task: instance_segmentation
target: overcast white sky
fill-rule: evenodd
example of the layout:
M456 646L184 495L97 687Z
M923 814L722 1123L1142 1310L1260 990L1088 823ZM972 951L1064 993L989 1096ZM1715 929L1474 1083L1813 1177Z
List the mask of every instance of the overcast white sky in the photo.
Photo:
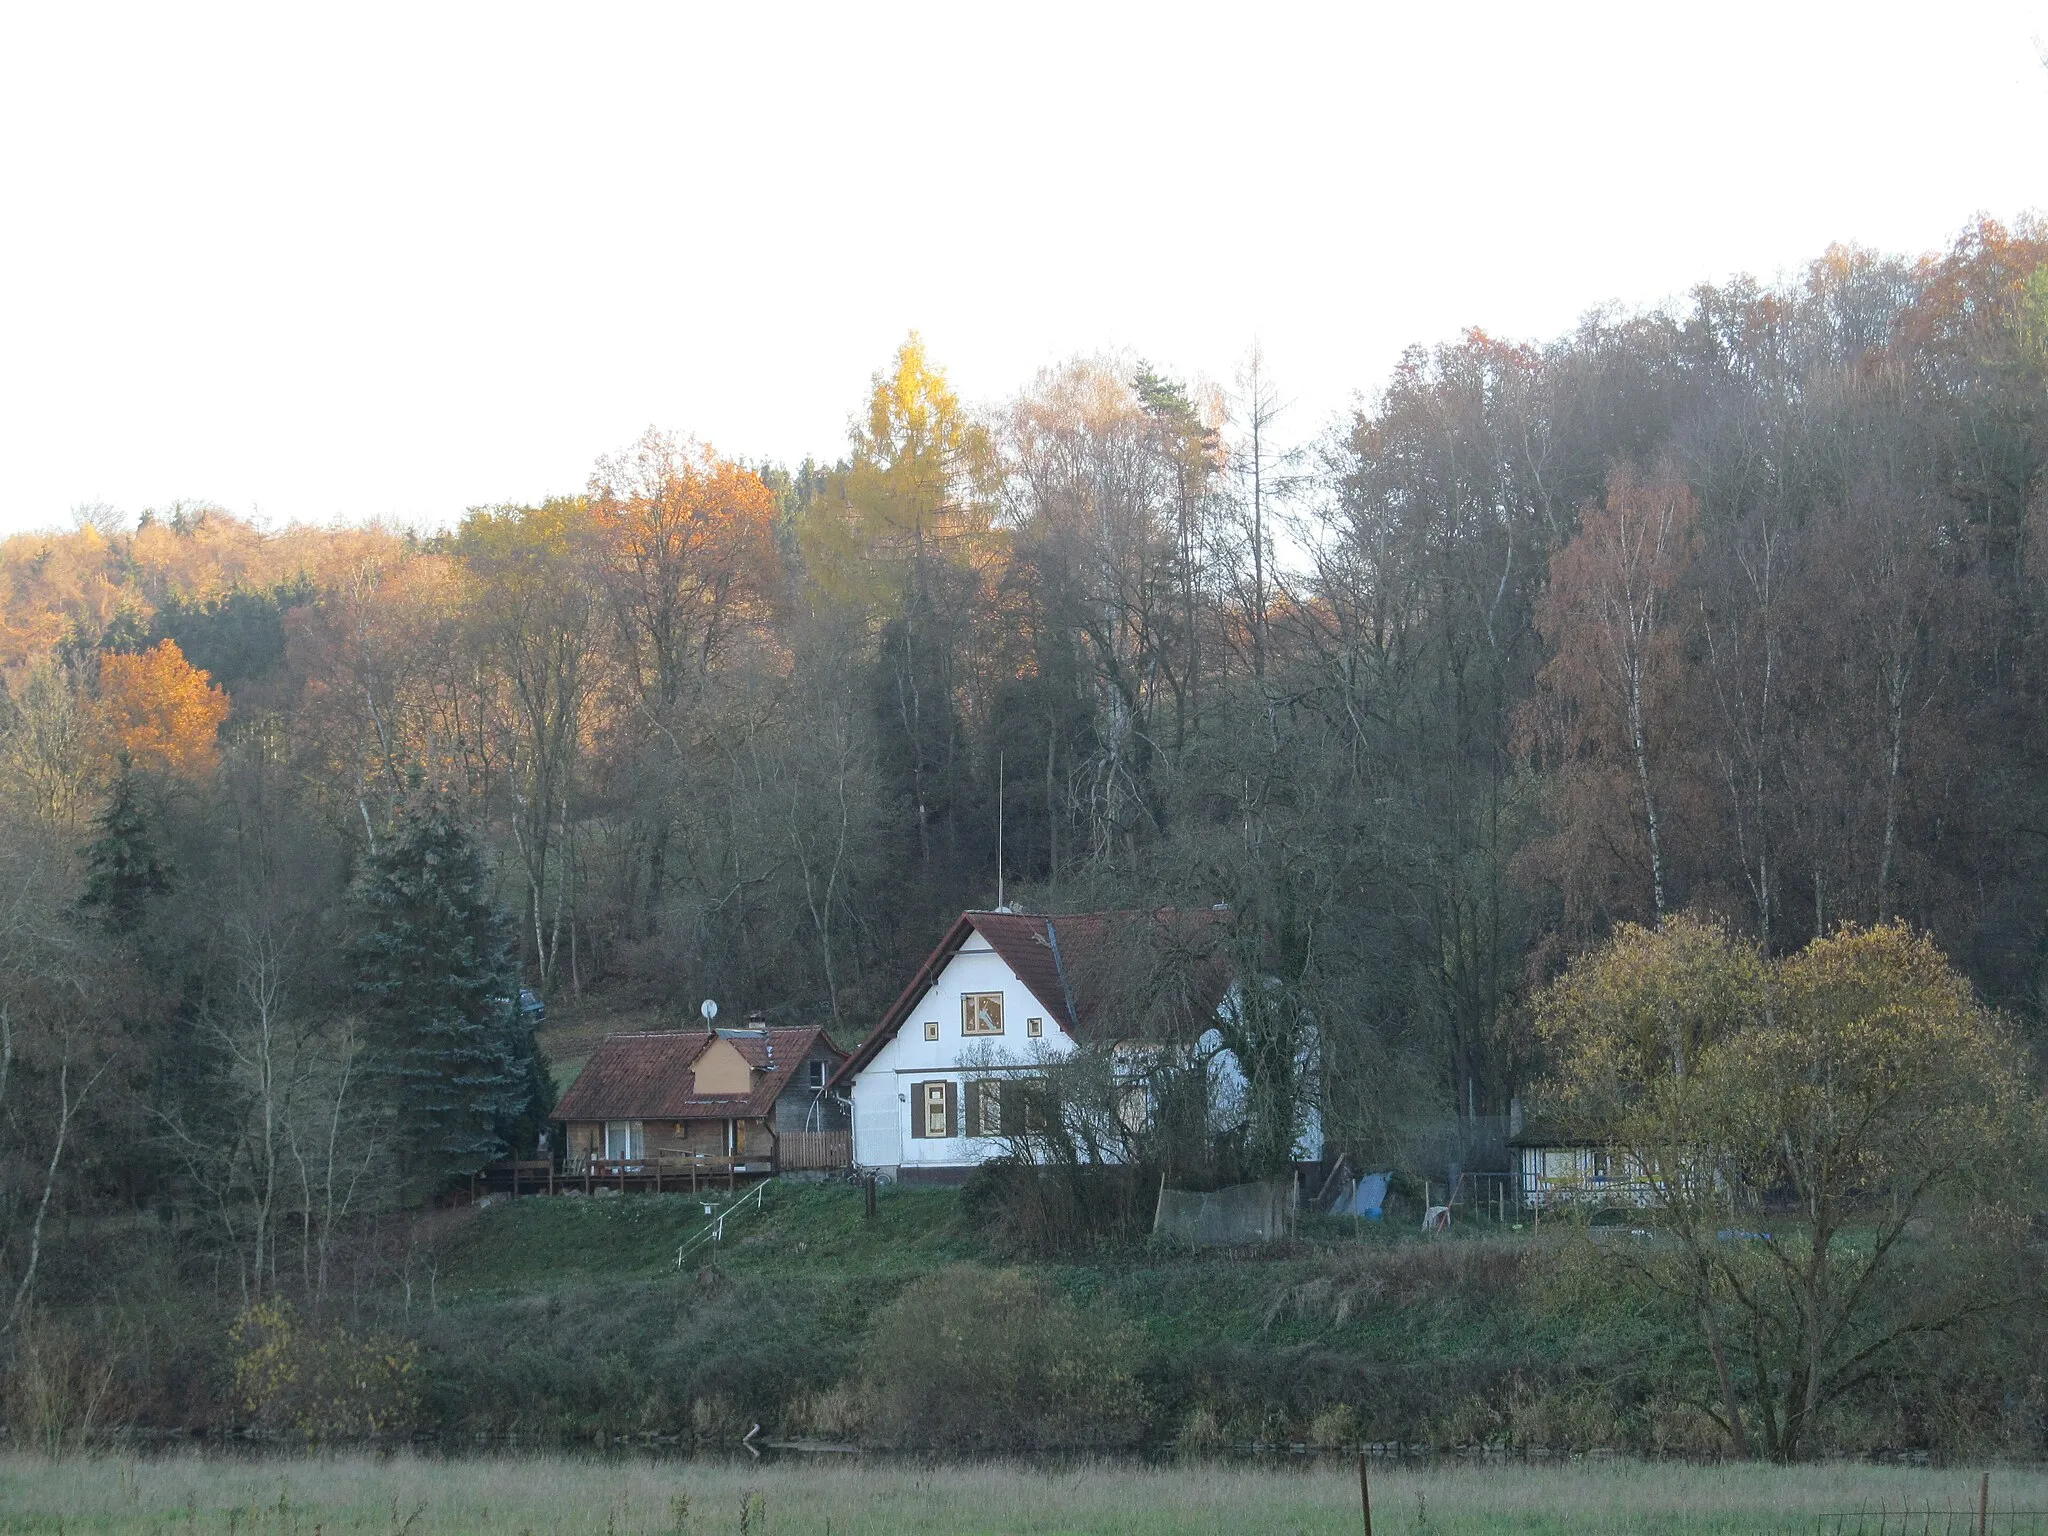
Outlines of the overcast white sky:
M275 520L386 517L440 524L469 506L580 488L594 457L658 423L750 458L836 457L869 378L914 326L969 399L995 401L1074 352L1121 347L1183 374L1226 378L1258 337L1304 438L1383 379L1401 347L1478 325L1503 336L1549 337L1597 302L1654 303L1706 278L1790 272L1835 239L1913 253L1947 243L1971 216L2048 208L2045 3L1544 5L888 5L20 4L0 9L0 531L66 523L71 505L102 500L128 510L199 498Z

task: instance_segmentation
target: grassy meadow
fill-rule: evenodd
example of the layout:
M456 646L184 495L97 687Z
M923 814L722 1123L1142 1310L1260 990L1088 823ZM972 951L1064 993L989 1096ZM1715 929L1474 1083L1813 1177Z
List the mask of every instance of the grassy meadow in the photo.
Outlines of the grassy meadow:
M108 1455L59 1460L0 1457L0 1531L136 1535L233 1532L237 1536L454 1536L459 1533L547 1536L700 1536L745 1530L752 1536L953 1536L1040 1533L1140 1536L1355 1532L1360 1529L1356 1477L1346 1462L1307 1467L1077 1465L1048 1471L1005 1462L935 1467L896 1461L605 1461L548 1456L435 1459L354 1455L278 1459ZM1786 1468L1611 1461L1560 1465L1376 1470L1374 1478L1374 1531L1469 1536L1503 1533L1700 1533L1812 1532L1819 1512L1976 1505L1975 1473L1841 1464ZM1992 1481L1997 1508L2048 1508L2048 1472L1996 1472Z

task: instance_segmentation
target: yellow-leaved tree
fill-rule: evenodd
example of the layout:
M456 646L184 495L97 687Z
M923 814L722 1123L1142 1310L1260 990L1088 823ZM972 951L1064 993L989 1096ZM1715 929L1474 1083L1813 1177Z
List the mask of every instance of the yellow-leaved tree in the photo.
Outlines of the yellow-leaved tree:
M878 628L891 730L883 755L895 761L910 792L922 869L929 874L935 832L954 842L973 775L967 720L976 640L990 629L1007 543L996 525L998 465L989 433L964 407L943 373L931 365L921 339L912 332L889 369L874 376L867 415L853 423L850 466L829 480L799 522L799 544L808 580L822 610L836 609L866 627Z
M929 589L930 565L937 561L982 568L1001 553L995 527L997 460L988 431L968 413L943 371L931 363L921 337L913 332L898 350L890 368L873 376L867 412L852 423L850 465L834 478L803 520L800 541L810 579L835 599L893 612Z
M1895 1364L1904 1344L2023 1298L2021 1269L1987 1263L1987 1252L2016 1243L2041 1142L2042 1112L2019 1045L2003 1020L1980 1004L1931 939L1900 924L1843 928L1778 961L1713 922L1675 916L1655 931L1627 924L1538 997L1538 1022L1556 1067L1544 1105L1578 1135L1609 1145L1639 1189L1649 1239L1603 1247L1603 1259L1673 1304L1697 1327L1713 1372L1709 1407L1739 1454L1794 1459L1827 1406Z

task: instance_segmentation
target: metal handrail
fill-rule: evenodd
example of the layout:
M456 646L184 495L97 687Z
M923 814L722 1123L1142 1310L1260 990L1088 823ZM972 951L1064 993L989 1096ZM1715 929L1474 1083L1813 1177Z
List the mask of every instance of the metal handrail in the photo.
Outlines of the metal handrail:
M758 1212L768 1184L763 1182L731 1200L714 1214L706 1228L678 1247L675 1264L679 1272L683 1267L686 1256L707 1243L722 1243L726 1218L738 1213L741 1207L750 1199L754 1201Z

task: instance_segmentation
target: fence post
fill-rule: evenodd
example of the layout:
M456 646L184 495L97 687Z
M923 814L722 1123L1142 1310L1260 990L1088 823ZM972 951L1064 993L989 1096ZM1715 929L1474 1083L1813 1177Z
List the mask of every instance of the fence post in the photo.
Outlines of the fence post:
M1366 1449L1362 1445L1358 1454L1358 1468L1364 1536L1372 1536L1372 1531Z
M1977 1531L1979 1536L1988 1536L1989 1499L1988 1490L1989 1475L1988 1470L1982 1473L1980 1481L1980 1494Z

